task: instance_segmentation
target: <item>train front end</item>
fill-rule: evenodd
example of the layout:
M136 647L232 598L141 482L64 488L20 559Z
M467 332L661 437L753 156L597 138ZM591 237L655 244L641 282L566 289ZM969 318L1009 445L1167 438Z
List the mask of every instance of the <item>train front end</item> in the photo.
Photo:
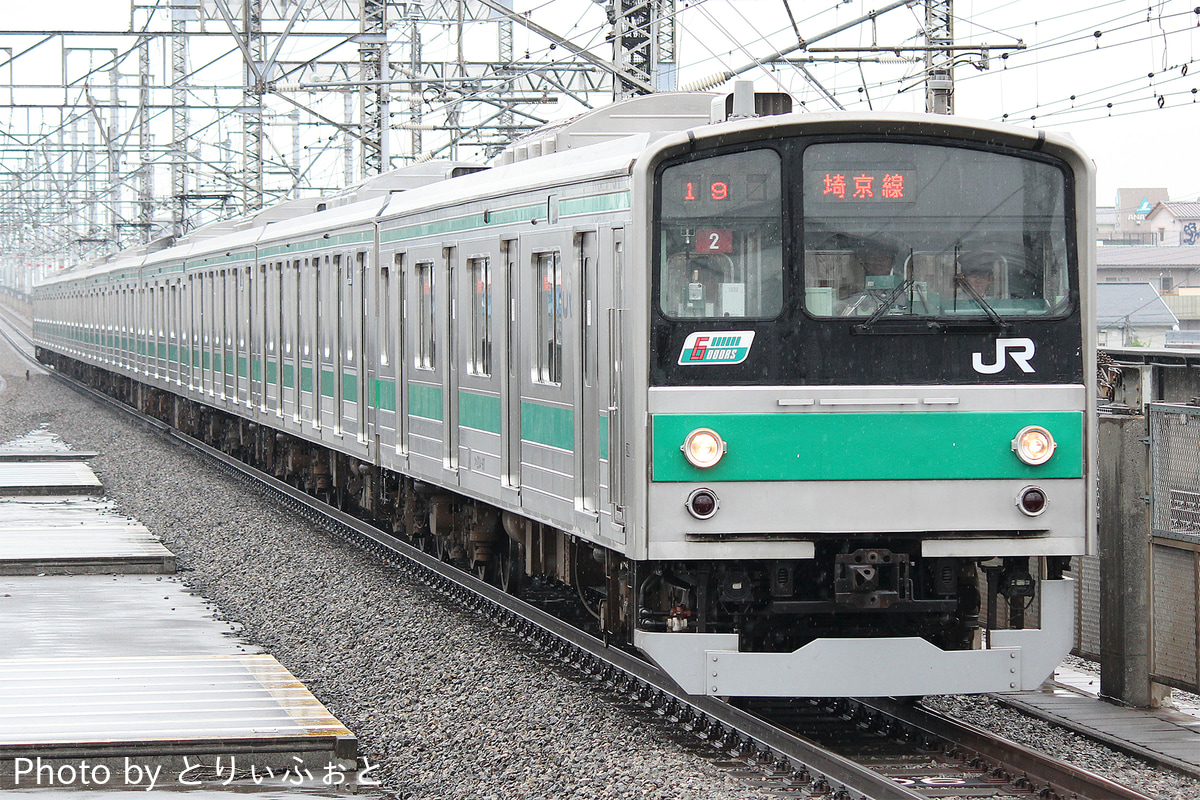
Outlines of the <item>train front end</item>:
M966 124L945 117L790 115L725 123L664 140L634 169L635 209L643 207L644 234L635 242L652 270L645 285L629 291L646 293L644 369L646 440L633 473L648 476L635 505L634 643L693 693L723 696L880 696L1023 690L1039 686L1071 647L1074 606L1070 559L1089 551L1094 529L1093 330L1092 164L1065 138L984 123Z

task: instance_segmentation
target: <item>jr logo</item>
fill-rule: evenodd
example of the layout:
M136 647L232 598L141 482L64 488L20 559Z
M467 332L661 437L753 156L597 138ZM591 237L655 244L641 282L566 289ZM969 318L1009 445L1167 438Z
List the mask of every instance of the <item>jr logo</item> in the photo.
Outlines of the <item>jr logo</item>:
M1034 368L1028 363L1035 353L1035 343L1029 338L998 338L996 342L996 353L994 363L988 364L983 363L983 353L976 352L972 354L972 363L974 370L982 374L993 374L1004 371L1008 356L1025 373L1034 373Z

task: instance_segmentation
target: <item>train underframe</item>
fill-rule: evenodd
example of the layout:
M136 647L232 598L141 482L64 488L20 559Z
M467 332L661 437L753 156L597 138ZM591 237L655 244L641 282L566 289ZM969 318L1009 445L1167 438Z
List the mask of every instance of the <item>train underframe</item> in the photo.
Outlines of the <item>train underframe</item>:
M945 651L971 650L993 630L1023 630L1040 579L1058 580L1069 567L1070 558L1049 558L1035 565L1029 559L921 558L919 537L844 535L817 538L815 559L684 562L635 561L548 525L329 449L324 446L196 402L185 397L46 350L39 350L39 358L59 370L181 431L345 511L352 513L513 594L528 580L570 589L598 627L619 640L633 643L637 630L654 633L736 634L741 651L786 654L819 639L917 637Z

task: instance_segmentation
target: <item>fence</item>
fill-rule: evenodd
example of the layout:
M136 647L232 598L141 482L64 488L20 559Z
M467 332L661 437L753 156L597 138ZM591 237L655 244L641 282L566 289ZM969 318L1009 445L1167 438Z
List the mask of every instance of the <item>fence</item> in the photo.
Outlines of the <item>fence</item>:
M1152 681L1193 692L1200 692L1200 518L1200 406L1153 402L1150 406L1150 476L1151 533L1149 545L1150 587L1150 668Z

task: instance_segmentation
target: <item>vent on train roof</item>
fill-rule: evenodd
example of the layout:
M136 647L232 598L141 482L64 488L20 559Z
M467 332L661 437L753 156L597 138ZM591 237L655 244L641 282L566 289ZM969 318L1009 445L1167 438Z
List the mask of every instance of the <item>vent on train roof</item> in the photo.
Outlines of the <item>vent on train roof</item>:
M781 93L754 93L752 81L738 81L732 94L702 92L667 92L640 96L589 111L570 119L544 126L511 144L500 154L495 163L502 165L526 160L557 152L613 140L636 134L663 135L729 119L790 113L792 109L792 97Z
M324 210L331 209L363 201L387 196L395 192L406 191L488 169L485 165L446 160L433 160L414 164L369 178L345 189L337 194L323 200Z
M778 115L791 113L793 109L793 98L788 94L779 92L767 93L754 91L752 81L737 81L734 85L734 91L713 100L711 122L718 122L732 119Z

